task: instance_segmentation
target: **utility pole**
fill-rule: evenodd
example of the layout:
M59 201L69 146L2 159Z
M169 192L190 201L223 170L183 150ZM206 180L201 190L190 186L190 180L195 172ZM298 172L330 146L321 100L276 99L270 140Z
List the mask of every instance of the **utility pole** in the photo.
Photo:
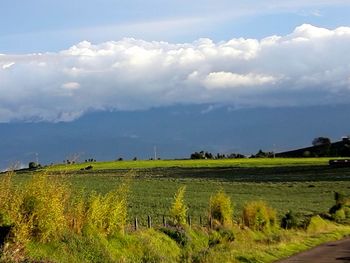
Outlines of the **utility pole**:
M35 152L36 158L36 164L39 164L39 160L38 155L40 154L36 153Z
M157 160L157 149L155 145L154 148L154 160Z

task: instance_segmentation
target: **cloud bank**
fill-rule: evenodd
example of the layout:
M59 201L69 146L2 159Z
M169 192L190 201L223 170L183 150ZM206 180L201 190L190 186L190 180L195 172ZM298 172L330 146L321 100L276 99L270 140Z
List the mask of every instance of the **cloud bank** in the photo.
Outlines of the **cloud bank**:
M348 103L350 98L350 27L342 27L331 30L305 24L296 28L291 34L284 36L272 36L261 39L245 39L241 38L215 43L209 39L200 39L192 43L176 44L165 42L150 42L127 38L117 42L112 41L94 45L86 41L80 43L58 53L52 53L17 55L0 54L0 122L21 121L71 121L90 111L105 110L113 111L122 110L139 110L182 103L187 104L198 104L202 103L225 104L236 107L285 106L295 106Z

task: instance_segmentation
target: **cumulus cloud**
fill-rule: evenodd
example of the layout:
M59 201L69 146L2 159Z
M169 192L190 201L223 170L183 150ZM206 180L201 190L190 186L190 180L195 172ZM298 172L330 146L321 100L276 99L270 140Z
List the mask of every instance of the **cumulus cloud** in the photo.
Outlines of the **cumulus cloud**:
M87 41L82 42L58 53L52 53L17 55L0 55L0 123L16 120L33 121L71 121L90 111L103 110L138 110L181 103L199 103L224 104L236 107L277 106L293 106L348 103L350 96L350 53L347 49L350 45L350 27L342 27L331 30L306 24L298 27L290 34L283 36L272 36L261 39L247 39L239 38L216 43L209 39L200 39L192 43L174 44L166 42L150 42L128 38L118 41L112 41L94 45Z

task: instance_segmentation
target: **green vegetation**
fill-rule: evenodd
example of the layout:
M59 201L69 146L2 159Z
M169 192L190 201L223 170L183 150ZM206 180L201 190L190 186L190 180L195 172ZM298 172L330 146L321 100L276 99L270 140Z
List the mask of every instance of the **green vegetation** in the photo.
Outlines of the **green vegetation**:
M328 165L329 158L254 158L252 159L224 159L202 160L146 160L124 161L98 162L71 164L60 164L47 167L44 169L49 172L61 172L78 171L85 168L91 164L94 170L103 170L126 169L126 170L133 169L169 168L173 167L192 168L215 167L265 167L288 166L317 165Z
M234 160L235 166L228 160L219 160L231 165L215 166L207 160L194 161L200 167L174 167L172 161L151 161L119 162L121 169L111 168L96 162L92 164L93 169L81 171L78 164L66 166L75 168L66 172L62 167L50 167L47 176L39 171L23 172L10 176L0 175L0 230L10 229L12 235L3 245L1 258L3 262L37 261L68 262L271 262L324 242L341 238L350 233L350 226L346 225L349 214L347 197L350 193L350 168L332 168L327 165L328 159L271 159L254 159ZM134 163L139 165L144 163L168 163L168 167L142 166L127 174L125 166ZM334 206L334 192L341 192L345 195L336 194L337 208L333 214L329 208ZM152 217L153 229L147 229L147 215ZM134 231L134 219L137 215L138 220L138 230ZM167 225L163 226L163 215ZM192 223L188 224L189 215ZM281 227L284 219L285 227Z
M170 215L172 222L173 225L178 226L182 226L186 225L186 221L188 208L185 204L184 201L184 197L186 186L181 186L178 191L174 197L174 200L172 206L170 210Z
M214 219L214 225L217 225L227 227L232 227L233 210L230 197L225 193L221 190L214 195L210 197L209 204L209 216L213 221Z

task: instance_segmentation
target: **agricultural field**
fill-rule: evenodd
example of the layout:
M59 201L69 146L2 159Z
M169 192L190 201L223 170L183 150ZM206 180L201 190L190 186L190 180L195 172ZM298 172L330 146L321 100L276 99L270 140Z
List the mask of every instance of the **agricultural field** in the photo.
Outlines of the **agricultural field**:
M278 158L274 159L247 159L219 160L127 161L86 163L70 165L57 165L46 168L46 173L62 176L68 180L74 190L79 192L83 189L87 192L95 191L101 193L105 193L117 187L127 177L130 185L129 204L129 221L137 216L142 224L146 224L147 215L151 215L155 223L160 223L163 216L168 214L171 201L175 193L180 186L186 186L185 200L189 208L189 213L192 217L194 222L198 222L200 217L205 218L207 214L208 202L211 195L220 189L224 190L231 198L234 204L234 214L238 217L244 204L252 200L264 200L277 210L280 216L290 210L302 215L309 215L315 213L326 212L334 203L333 196L335 191L350 195L350 168L333 168L328 166L329 158ZM81 169L91 164L93 169L86 171ZM18 176L23 180L23 175Z
M0 183L0 206L3 229L11 229L13 238L0 253L0 262L12 262L19 257L30 262L194 262L272 262L328 241L340 239L350 234L350 200L345 196L350 196L350 168L335 168L327 165L328 159L247 159L228 161L146 161L74 164L69 166L53 166L2 175ZM283 218L290 209L293 213L290 227L283 226ZM337 211L326 214L335 203L335 191L346 195L337 195ZM152 218L152 228L147 227L148 215ZM133 222L137 216L138 222L136 230ZM165 226L162 221L165 216L167 222ZM90 165L89 170L81 169Z
M328 165L329 158L253 158L251 159L228 159L198 160L190 160L186 159L182 160L148 160L126 161L93 162L93 163L88 162L68 165L64 164L57 164L46 167L47 171L57 172L68 171L77 171L90 165L96 170L127 169L136 169L159 168L169 168L173 167L192 168L215 167L267 167L290 166L320 165Z

